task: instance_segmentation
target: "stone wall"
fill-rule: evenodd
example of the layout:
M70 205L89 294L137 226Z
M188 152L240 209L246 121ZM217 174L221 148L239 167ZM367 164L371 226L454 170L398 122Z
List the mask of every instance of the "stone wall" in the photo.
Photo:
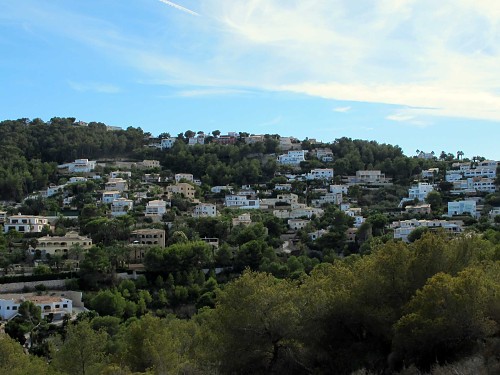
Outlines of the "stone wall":
M66 285L66 281L70 279L62 279L60 280L50 280L38 281L26 282L10 283L0 284L0 293L11 293L22 292L24 288L29 288L30 290L34 290L35 286L41 284L45 285L49 289L64 289Z

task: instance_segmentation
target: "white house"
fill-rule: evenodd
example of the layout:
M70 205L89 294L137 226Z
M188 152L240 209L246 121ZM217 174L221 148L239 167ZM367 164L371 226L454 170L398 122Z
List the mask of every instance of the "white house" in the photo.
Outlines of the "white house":
M356 170L356 175L352 181L352 182L357 183L375 184L376 183L385 183L389 181L385 176L380 170L358 170L357 172Z
M322 195L317 199L313 199L310 204L314 207L320 207L325 204L340 204L342 201L342 193L327 193Z
M212 193L220 193L223 191L227 191L231 193L232 193L233 189L232 186L228 185L223 185L225 186L214 186L210 189Z
M415 229L419 227L426 227L432 229L443 228L447 233L456 234L460 234L463 230L463 221L430 220L422 220L410 219L412 220L397 221L392 223L390 227L394 228L394 234L393 232L394 239L401 239L406 242L408 242L408 235Z
M292 187L292 185L287 183L285 184L275 184L274 189L276 191L291 191Z
M348 194L348 185L341 185L335 184L337 185L330 185L330 192L333 193L340 193L346 195Z
M114 171L110 172L109 177L110 175L110 179L125 178L123 177L130 179L132 175L132 172L130 171L121 171L117 170L119 171Z
M260 207L260 203L259 199L251 199L247 196L243 195L226 195L225 200L225 206L228 207L232 208L251 209L259 209Z
M324 229L321 229L310 233L308 233L308 237L313 241L314 241L320 238L327 233L328 233L328 231Z
M15 230L22 233L38 233L42 232L43 228L49 225L48 219L42 216L24 215L18 214L13 216L7 217L7 221L4 225L4 233L8 233L10 229L11 230Z
M310 220L304 219L288 219L287 223L289 228L296 231L305 227L309 222L310 224Z
M305 161L305 151L303 150L296 150L294 151L288 151L288 153L287 154L279 155L277 159L278 163L284 165L291 165L296 166L300 165L301 162Z
M156 216L161 216L167 212L167 202L162 200L153 200L148 202L146 207L145 214L147 217Z
M451 171L446 171L446 175L445 178L447 182L451 182L461 180L463 177L463 172L455 170L449 170Z
M424 201L427 196L430 192L434 190L433 186L432 185L428 183L423 183L421 182L417 184L419 185L412 186L409 190L409 198L410 200L417 199L421 201Z
M72 178L71 176L68 182L71 183L80 183L88 181L86 177L77 176L73 176Z
M162 149L168 149L172 148L175 143L177 139L175 138L164 138L166 139L162 139L160 145Z
M60 296L28 294L5 294L0 296L0 317L4 320L8 320L17 315L20 305L26 301L30 301L41 308L42 316L43 317L53 314L55 319L60 319L67 314L71 315L73 311L73 302L71 299ZM67 292L65 294L75 293L73 292Z
M427 153L423 151L421 151L418 155L417 157L421 159L425 159L429 160L430 159L434 159L435 157L435 156L434 152Z
M197 144L199 144L203 145L205 142L205 136L202 132L201 134L197 134L197 135L188 139L188 144L189 146L193 146Z
M205 203L199 203L194 209L192 216L195 217L216 217L217 215L217 209L215 204Z
M233 227L235 226L242 225L246 226L252 224L251 215L248 213L243 213L237 217L232 219L232 223Z
M128 183L125 179L121 178L110 178L105 184L105 190L108 191L118 191L122 192L128 189Z
M112 216L121 216L127 214L129 211L133 209L133 201L129 199L123 198L118 198L114 200L113 199L111 206L111 212Z
M104 204L108 204L121 197L121 192L116 190L112 190L114 191L104 191L102 194L102 201Z
M439 173L439 168L430 168L426 170L423 170L421 174L423 178L432 178L436 177Z
M78 173L87 173L91 172L95 169L96 165L96 161L92 161L87 159L77 159L72 163L64 164L58 167L63 168L67 167L69 172Z
M189 182L193 182L194 178L192 174L186 173L179 173L175 174L175 180L177 183L181 181L181 180L185 180Z
M318 159L324 162L329 162L333 161L333 153L330 149L326 148L320 148L315 150L316 156Z
M314 169L309 172L306 176L307 181L308 180L329 180L333 179L334 175L334 170L331 168L317 168L319 169Z
M469 213L471 216L476 217L477 213L476 212L476 202L472 200L464 200L460 201L448 202L448 216L459 215L466 214L464 213Z

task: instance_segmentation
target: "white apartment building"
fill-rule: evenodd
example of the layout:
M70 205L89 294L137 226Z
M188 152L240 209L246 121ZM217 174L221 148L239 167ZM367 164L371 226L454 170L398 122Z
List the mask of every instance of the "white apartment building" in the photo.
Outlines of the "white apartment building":
M0 211L0 224L2 224L6 222L7 218L7 212L5 211Z
M448 202L448 216L459 215L466 214L464 213L468 213L472 216L475 217L477 216L476 207L476 202L472 200L464 200L460 201Z
M56 255L67 255L73 245L79 245L83 250L87 250L91 248L93 243L91 238L84 236L80 236L76 231L71 231L62 236L46 236L38 238L38 243L36 249L41 251L45 256L45 254ZM35 249L31 250L34 254Z
M498 165L499 162L498 161L490 160L485 160L483 161L478 163L478 168L487 168L496 169Z
M102 194L102 202L105 204L109 204L113 202L115 200L121 197L121 192L116 190L112 190L114 191L104 191Z
M47 218L42 216L24 215L18 214L8 217L4 227L4 233L8 233L11 229L21 233L40 233L45 227L50 225Z
M277 209L273 210L273 215L279 218L284 219L291 219L306 218L310 219L313 215L320 216L324 215L324 209L318 208L308 207L304 205L297 205L299 206L290 210L283 210Z
M290 151L289 150L287 154L279 155L277 159L277 160L279 164L286 165L299 166L301 162L305 161L305 151L303 150L296 150L294 151Z
M193 212L192 215L194 217L216 217L217 215L217 209L215 204L205 203L200 203L195 207Z
M260 207L260 203L259 199L251 199L244 195L226 195L225 200L225 206L228 207L232 208L251 209L259 209Z
M162 200L153 200L148 202L146 207L145 214L147 216L160 216L160 217L167 212L167 202Z
M433 220L420 220L413 219L409 220L399 221L391 223L391 227L394 228L394 234L393 232L394 239L401 239L405 242L408 242L408 235L415 229L421 227L426 227L432 229L443 228L447 233L456 234L460 234L463 230L463 222L458 220L459 221Z
M480 167L472 169L465 171L464 172L464 177L466 178L473 177L494 178L496 177L496 167L492 168L488 167L483 167L479 168Z
M189 182L193 182L194 180L194 178L192 174L186 173L178 173L176 174L175 175L175 180L176 182L180 182L181 180L185 180Z
M473 188L477 191L489 193L492 193L496 191L496 189L495 180L491 178L482 178L478 179L473 179Z
M430 192L434 190L433 186L431 184L427 183L422 183L422 182L417 185L413 186L409 189L409 198L410 200L417 199L420 201L424 201L427 196Z
M306 175L306 179L309 180L329 180L333 179L334 175L334 170L330 168L320 168L316 169L311 170L311 172Z
M175 143L177 139L175 138L167 138L161 140L160 147L163 149L168 149L172 148Z
M129 199L123 198L120 198L113 200L111 206L111 215L114 216L121 216L125 215L130 211L133 209L133 201Z

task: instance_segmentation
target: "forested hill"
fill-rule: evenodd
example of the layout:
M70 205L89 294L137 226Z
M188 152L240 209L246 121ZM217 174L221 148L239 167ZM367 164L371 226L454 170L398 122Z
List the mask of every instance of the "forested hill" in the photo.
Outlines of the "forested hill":
M204 145L186 146L188 134L196 134L190 130L176 136L178 140L172 149L166 151L145 147L150 134L144 133L142 129L130 127L125 130L109 130L105 123L91 122L83 126L72 118L60 118L56 117L47 122L37 119L32 120L26 119L0 121L0 199L19 201L31 192L45 188L50 183L57 183L57 164L73 161L78 158L96 159L122 157L135 160L150 159L160 160L163 169L176 173L191 173L209 185L268 183L275 175L275 171L286 172L286 167L279 167L276 162L275 155L279 150L279 135L265 135L265 142L246 144L243 136L248 133L241 133L237 143L233 145L222 145L211 142L211 137L207 137ZM308 156L307 160L301 164L302 171L307 172L314 168L334 168L336 176L353 175L357 170L378 169L397 182L406 183L423 169L436 165L443 161L426 160L405 156L400 147L376 142L340 137L331 143L313 145L307 139L301 142L301 148L307 150L324 147L332 151L334 161L325 163L312 156Z
M19 200L24 196L32 191L46 187L49 182L54 182L57 170L57 164L72 161L77 158L87 158L91 159L122 156L130 155L134 149L140 148L145 140L143 130L130 127L126 130L108 131L106 125L102 123L92 122L85 126L76 125L74 118L53 118L47 122L37 119L31 120L25 119L0 121L0 199L10 199Z

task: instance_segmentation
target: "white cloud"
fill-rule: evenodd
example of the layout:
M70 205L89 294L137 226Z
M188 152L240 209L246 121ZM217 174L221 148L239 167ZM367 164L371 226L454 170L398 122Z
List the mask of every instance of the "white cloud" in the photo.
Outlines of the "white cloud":
M227 96L231 95L231 96L244 94L248 94L250 92L246 90L231 89L229 88L200 88L202 89L184 90L180 91L175 94L175 96L182 97L194 97L192 98L198 97L221 96Z
M401 114L402 113L395 113L397 114L390 115L385 118L392 121L402 122L400 121L408 121L414 119L414 116Z
M121 92L121 89L117 86L111 84L95 82L86 82L84 83L80 82L68 81L68 84L73 90L81 92L85 92L89 91L101 93L105 93L112 94Z
M333 109L333 111L343 113L349 112L351 109L351 107L350 106L346 106L344 107L337 107Z
M190 85L207 89L182 91L185 97L207 95L237 94L240 89L284 91L338 100L390 104L410 107L404 114L415 117L445 116L500 121L500 2L493 0L442 0L438 2L429 0L381 0L376 2L365 0L287 0L206 0L200 3L204 17L184 17L182 21L183 33L165 34L125 31L109 20L98 19L52 8L46 9L33 2L30 9L18 11L18 17L34 26L48 28L87 45L119 63L134 67L143 76L135 78L173 85Z

